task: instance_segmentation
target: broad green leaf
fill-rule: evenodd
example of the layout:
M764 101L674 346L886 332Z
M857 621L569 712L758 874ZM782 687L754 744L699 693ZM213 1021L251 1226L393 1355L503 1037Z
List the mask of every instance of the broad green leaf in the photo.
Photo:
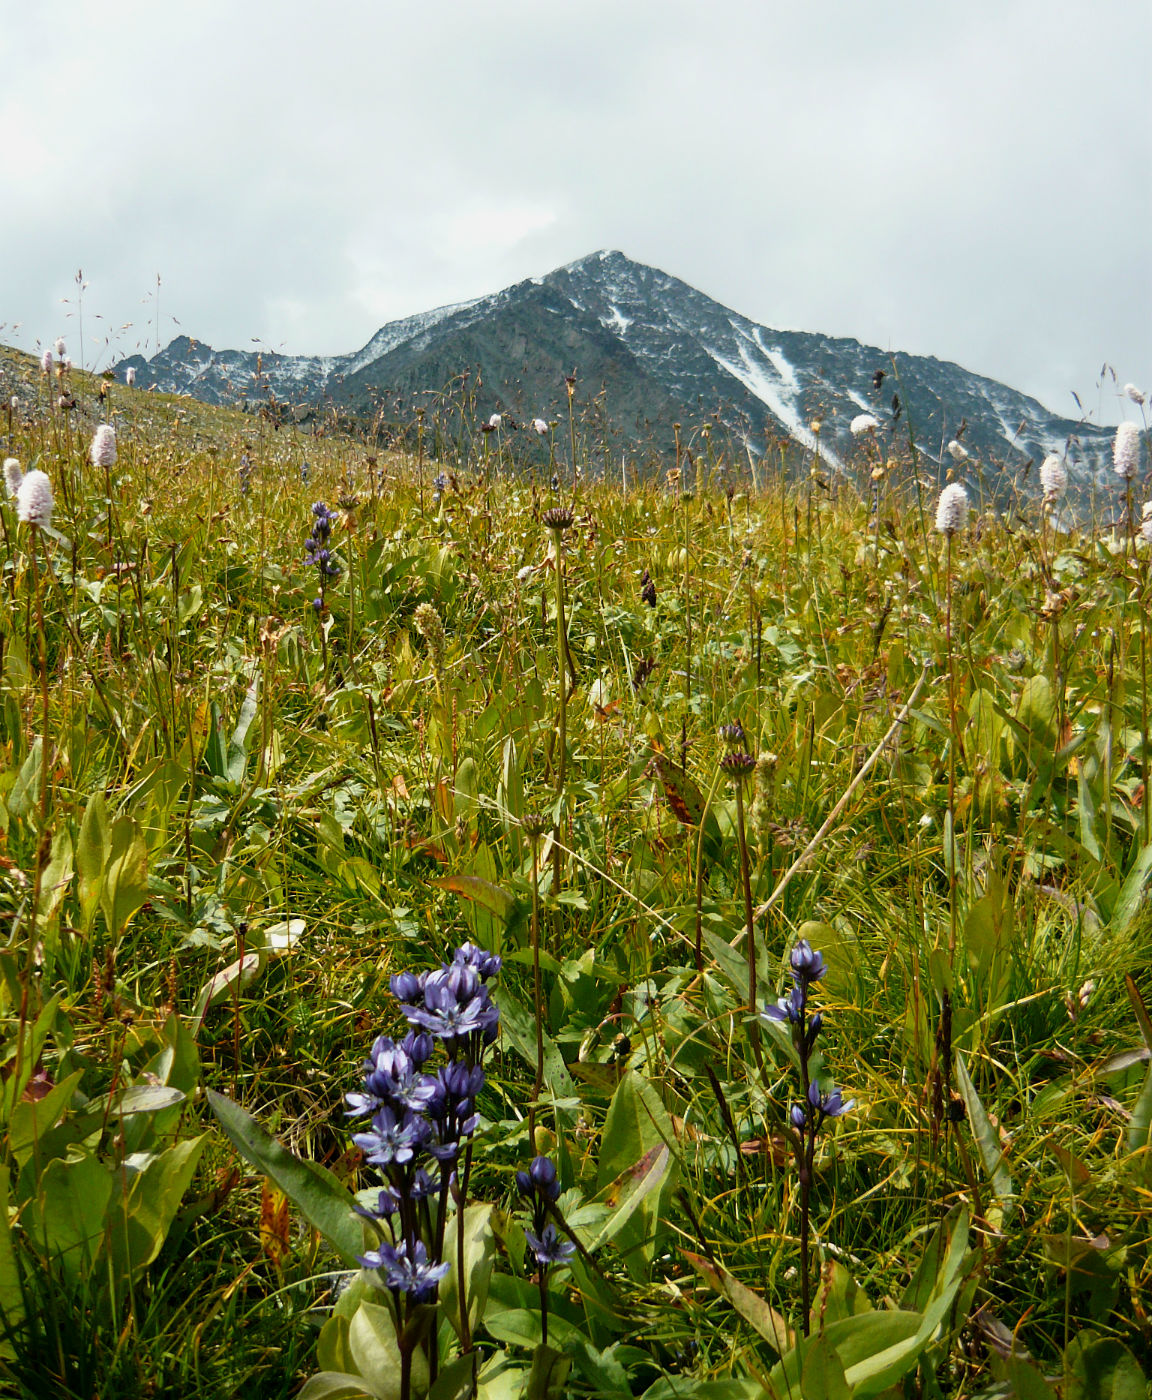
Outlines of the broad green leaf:
M1030 1361L1012 1354L1004 1363L1011 1386L1014 1400L1055 1400L1055 1391L1042 1374Z
M471 1335L484 1313L495 1254L495 1240L490 1221L492 1206L477 1204L466 1208L464 1226L464 1268L469 1326ZM458 1241L459 1215L453 1215L447 1224L442 1259L450 1262L450 1270L440 1285L439 1296L444 1312L460 1337L460 1298L458 1288Z
M41 1010L34 1021L23 1026L22 1033L11 1038L0 1053L0 1064L14 1063L15 1067L4 1081L0 1094L0 1122L10 1121L14 1107L19 1101L38 1063L49 1033L56 1021L61 994L57 994Z
M108 1207L114 1187L112 1175L93 1154L76 1149L75 1155L50 1161L40 1176L39 1189L22 1211L22 1224L35 1245L58 1258L66 1274L73 1280L80 1279L92 1266L103 1242Z
M96 790L88 800L76 845L77 892L80 897L80 908L85 928L91 928L99 902L105 867L108 863L109 829L112 825L103 792Z
M1126 878L1114 904L1110 919L1110 927L1118 933L1125 933L1150 899L1152 855L1151 845L1146 845L1141 850ZM1147 923L1150 916L1147 909Z
M42 739L38 737L34 742L17 775L16 780L9 794L7 805L12 816L25 819L37 804L40 796Z
M803 1400L851 1400L851 1394L844 1369L834 1347L823 1333L818 1333L808 1349L801 1373L801 1391Z
M643 1158L625 1171L598 1195L602 1203L611 1208L612 1213L603 1223L595 1238L586 1243L586 1248L592 1253L617 1235L651 1191L660 1186L669 1167L670 1153L665 1143L661 1142L650 1149Z
M1127 1130L1127 1147L1130 1152L1137 1152L1149 1147L1150 1141L1152 1105L1152 1066L1148 1066Z
M508 927L520 911L521 903L516 897L496 884L475 875L461 874L437 879L434 884L477 903L501 920Z
M202 988L192 1016L198 1026L202 1024L208 1010L238 989L242 990L253 982L263 970L265 959L263 950L247 952L211 977Z
M0 1165L0 1326L12 1327L20 1322L24 1314L24 1293L21 1284L11 1234L11 1225L9 1217L9 1173L6 1165Z
M384 1400L401 1400L401 1360L392 1310L389 1306L364 1301L351 1319L349 1327L349 1348L360 1374L364 1378L370 1393ZM416 1394L422 1394L427 1385L427 1375L423 1354L418 1347L413 1358L413 1381Z
M206 1090L208 1101L225 1131L241 1155L271 1179L297 1207L308 1223L318 1230L342 1258L347 1268L356 1268L365 1247L362 1223L353 1211L354 1197L320 1164L300 1159L283 1147L254 1119L230 1099L212 1090Z
M38 1143L45 1133L57 1124L70 1104L83 1076L84 1070L77 1070L52 1088L44 1098L32 1101L21 1099L15 1106L11 1114L8 1133L8 1144L14 1158L20 1167L34 1154Z
M365 1380L358 1376L330 1371L323 1371L310 1377L298 1394L298 1400L367 1400L392 1400L380 1392L370 1388ZM396 1394L399 1396L399 1386Z
M664 1143L668 1146L674 1142L673 1127L658 1095L650 1083L632 1069L623 1075L610 1104L603 1132L597 1179L599 1191L603 1189L645 1157L651 1149ZM646 1277L656 1249L656 1238L661 1217L660 1202L654 1194L648 1194L618 1232L617 1236L627 1270L634 1279L639 1281ZM674 1175L668 1172L659 1195L662 1200L667 1199Z
M1150 1390L1149 1382L1138 1362L1126 1347L1116 1339L1100 1337L1091 1332L1082 1332L1073 1338L1066 1350L1065 1369L1069 1377L1064 1400L1149 1400Z
M497 1340L508 1344L525 1347L535 1347L541 1343L541 1318L539 1312L526 1309L506 1309L495 1313L491 1311L485 1318L485 1330ZM574 1346L581 1333L573 1324L556 1315L550 1311L548 1326L550 1342L562 1346Z
M977 1143L984 1167L999 1200L1005 1202L1013 1199L1015 1194L1012 1177L1006 1164L1000 1142L967 1071L961 1053L957 1052L955 1058L955 1072L965 1105L972 1132Z
M247 689L229 745L226 764L226 776L231 783L239 785L243 780L247 763L247 739L248 733L257 712L259 689L259 671Z
M154 1156L144 1169L131 1178L126 1199L121 1194L114 1199L110 1213L109 1250L116 1268L133 1273L151 1263L160 1252L184 1194L190 1184L199 1158L208 1138L206 1133L198 1137L185 1140Z
M524 1392L525 1400L561 1400L564 1386L571 1364L571 1359L550 1346L540 1345L534 1351L528 1380Z
M684 1256L691 1266L714 1290L727 1299L740 1315L781 1355L788 1353L795 1344L794 1334L782 1316L757 1294L741 1283L723 1267L691 1251L683 1251Z
M122 816L113 821L109 834L109 845L100 901L110 936L119 937L131 918L149 898L147 845L139 833L136 822L130 817Z

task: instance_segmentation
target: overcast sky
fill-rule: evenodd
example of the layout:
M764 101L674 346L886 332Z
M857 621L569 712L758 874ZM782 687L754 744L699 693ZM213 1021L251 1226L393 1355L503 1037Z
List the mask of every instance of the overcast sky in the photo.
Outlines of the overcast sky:
M358 348L387 320L493 291L605 247L661 268L769 327L818 331L955 361L1076 415L1072 389L1100 423L1118 421L1116 386L1095 387L1104 361L1143 390L1151 385L1151 18L1149 0L819 0L581 0L404 0L150 0L10 2L0 34L0 339L30 349L63 335L80 361L77 270L83 268L83 360L89 368L183 332L216 346L333 354Z

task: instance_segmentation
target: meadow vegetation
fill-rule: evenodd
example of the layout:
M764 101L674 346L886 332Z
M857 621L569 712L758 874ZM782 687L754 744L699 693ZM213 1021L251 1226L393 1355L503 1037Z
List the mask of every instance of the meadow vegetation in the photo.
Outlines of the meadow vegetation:
M1029 477L986 491L998 464L953 460L970 499L937 531L938 476L906 441L864 433L851 476L774 452L756 462L710 445L710 427L682 426L673 471L621 483L566 421L538 434L501 418L440 456L421 422L396 450L323 425L164 397L4 353L6 456L49 477L51 523L22 497L0 502L0 1062L0 1394L22 1396L468 1397L1026 1397L1146 1396L1150 1371L1150 556L1133 479L1097 496L1091 518Z

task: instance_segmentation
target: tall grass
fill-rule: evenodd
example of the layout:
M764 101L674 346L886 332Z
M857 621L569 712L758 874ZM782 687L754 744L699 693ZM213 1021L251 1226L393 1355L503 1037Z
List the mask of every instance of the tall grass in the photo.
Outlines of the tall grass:
M512 1223L496 1224L500 1260L475 1337L490 1378L529 1353L517 1319L548 1286L549 1337L568 1354L570 1393L686 1395L724 1378L743 1396L782 1392L789 1338L916 1297L925 1241L959 1203L968 1213L966 1286L895 1395L1031 1394L1022 1375L1074 1377L1088 1347L1121 1346L1149 1374L1149 553L1137 538L1093 521L1058 537L1032 499L987 503L939 548L921 508L928 463L902 444L870 449L834 494L778 469L680 448L675 491L569 470L556 498L514 464L523 444L487 444L468 402L440 404L405 449L112 385L103 412L118 431L118 463L98 469L87 458L97 381L71 371L69 409L36 367L8 354L1 374L18 398L5 453L46 471L58 489L52 533L31 534L1 505L5 610L0 619L0 900L11 933L0 953L0 1010L8 1075L35 1054L4 1114L16 1294L0 1247L0 1304L10 1323L0 1367L13 1394L287 1394L318 1364L312 1344L334 1301L337 1260L312 1228L285 1215L203 1108L202 1087L227 1092L294 1152L354 1189L368 1181L345 1129L341 1101L372 1038L399 1026L387 979L471 939L506 959L493 993L505 1026L490 1067L469 1192L515 1214L514 1171L539 1151L554 1156L577 1240L590 1248L622 1174L664 1146L670 1164L605 1246L560 1279L535 1275ZM195 1175L156 1253L118 1292L94 1271L66 1271L35 1230L44 1162L79 1148L66 1126L105 1104L92 1151L119 1181L135 1148L123 1087L161 1081L183 1055L188 1087L149 1151L207 1134ZM789 950L800 935L822 951L830 971L813 993L830 1025L806 1072L856 1100L817 1140L805 1219L790 1136L791 1043L748 1014L780 993ZM725 726L740 718L749 759L777 756L768 806L719 780ZM319 608L302 542L317 500L335 512L329 546L340 563ZM25 1155L18 1110L78 1074L39 1157ZM805 1317L797 1268L803 1234L816 1288ZM444 623L435 659L421 606ZM562 425L572 455L587 435L573 419ZM424 477L449 478L433 505Z

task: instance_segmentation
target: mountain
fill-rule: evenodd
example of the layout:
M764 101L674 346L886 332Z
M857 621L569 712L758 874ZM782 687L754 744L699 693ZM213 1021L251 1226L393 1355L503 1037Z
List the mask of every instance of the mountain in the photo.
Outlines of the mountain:
M632 261L617 251L603 251L496 293L388 323L361 350L334 358L216 350L182 336L151 358L128 357L116 369L136 368L137 384L217 402L263 403L270 396L281 403L410 424L420 404L433 422L453 386L469 395L465 416L475 426L500 409L510 424L540 417L557 421L564 440L568 421L566 375L577 374L573 400L587 446L601 444L607 467L624 453L669 453L676 422L685 439L709 422L759 453L771 442L793 442L839 471L854 448L849 424L864 412L876 417L881 444L892 432L905 442L909 420L922 453L946 467L945 445L955 438L984 466L1022 467L1051 453L1066 457L1074 479L1084 485L1108 475L1112 431L1057 416L1036 401L998 382L934 358L887 352L852 340L761 326L664 272ZM463 421L460 402L451 411L458 428Z

